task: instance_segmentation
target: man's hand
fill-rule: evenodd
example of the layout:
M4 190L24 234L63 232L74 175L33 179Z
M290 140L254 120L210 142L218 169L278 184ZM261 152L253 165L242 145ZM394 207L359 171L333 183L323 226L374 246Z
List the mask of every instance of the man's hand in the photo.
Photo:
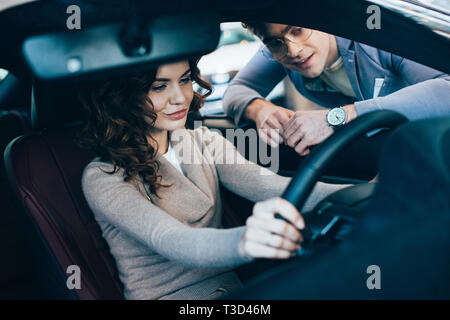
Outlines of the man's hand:
M284 130L283 128L288 122L290 118L294 113L294 111L285 108L279 107L265 100L257 99L248 105L246 112L246 117L254 121L255 121L259 136L264 142L272 147L276 147L284 141L282 135Z
M286 142L290 147L294 148L296 152L302 156L309 154L309 147L313 146L320 143L330 136L333 132L333 128L328 125L326 118L326 116L329 110L296 111L284 128L283 136ZM347 105L342 108L346 111L346 123L356 118L357 114L354 105Z
M333 133L333 128L329 126L326 120L326 115L329 110L315 110L311 111L296 111L284 128L283 136L286 142L290 147L294 148L297 153L303 156L308 154L310 152L309 147L320 143Z
M256 203L253 208L253 214L246 220L246 229L239 243L238 250L242 257L269 258L285 259L295 255L297 251L301 248L302 236L298 229L304 229L305 224L303 218L294 206L286 200L281 198L273 198ZM276 212L292 223L275 218Z

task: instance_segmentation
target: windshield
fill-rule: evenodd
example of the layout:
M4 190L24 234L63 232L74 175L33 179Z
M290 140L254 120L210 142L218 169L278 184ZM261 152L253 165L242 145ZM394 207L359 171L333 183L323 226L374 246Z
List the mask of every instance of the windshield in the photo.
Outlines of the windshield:
M437 33L450 39L450 6L448 0L369 0L375 4L381 6L398 13L406 17L415 21L419 24L423 25L431 29Z
M443 9L447 11L450 11L450 1L446 0L418 0L416 1L427 5L428 5L437 9Z
M0 3L0 11L16 6L25 3L34 1L38 1L36 0L1 0Z

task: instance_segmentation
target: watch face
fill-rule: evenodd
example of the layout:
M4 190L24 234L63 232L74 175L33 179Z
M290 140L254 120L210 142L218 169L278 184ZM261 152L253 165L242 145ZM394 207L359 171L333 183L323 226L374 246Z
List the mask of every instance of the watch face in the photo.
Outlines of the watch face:
M346 114L344 110L340 108L335 108L331 110L330 110L328 114L327 115L327 119L328 123L332 126L336 126L341 125L345 122Z

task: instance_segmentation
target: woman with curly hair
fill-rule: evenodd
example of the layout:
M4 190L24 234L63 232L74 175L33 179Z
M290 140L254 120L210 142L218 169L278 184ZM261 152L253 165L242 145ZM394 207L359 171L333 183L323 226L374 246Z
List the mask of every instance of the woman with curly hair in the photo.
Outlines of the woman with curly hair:
M248 161L239 154L233 145L220 135L202 127L192 130L185 129L186 117L189 111L198 110L205 96L193 91L193 80L210 94L211 86L201 79L196 61L183 61L164 65L153 71L118 79L111 79L82 93L81 98L88 112L88 119L82 135L84 144L93 149L97 155L85 168L82 179L83 191L114 257L124 286L124 294L126 299L213 299L240 287L242 283L234 269L259 257L285 259L294 255L299 249L302 238L300 231L304 226L303 218L293 205L279 197L290 180ZM219 183L228 189L256 203L245 226L223 229L221 224L222 212ZM319 184L305 206L310 207L319 200L340 187ZM292 223L273 217L276 211ZM202 161L188 161L193 157Z

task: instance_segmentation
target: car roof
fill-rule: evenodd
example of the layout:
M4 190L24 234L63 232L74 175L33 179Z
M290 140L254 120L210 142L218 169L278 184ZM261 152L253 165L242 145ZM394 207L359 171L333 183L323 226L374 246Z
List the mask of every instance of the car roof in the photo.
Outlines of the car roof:
M331 0L312 1L306 0L280 0L276 2L255 0L231 0L224 2L218 2L212 5L210 1L200 0L194 2L176 1L163 2L150 0L146 1L132 0L127 1L117 0L97 0L88 2L79 0L68 1L60 0L58 1L35 1L16 6L0 12L0 66L17 74L27 74L29 71L22 58L22 45L25 39L33 35L57 32L69 32L66 27L67 15L65 11L69 4L75 4L81 7L83 29L109 23L122 23L137 14L141 15L149 19L169 13L182 13L203 12L207 14L214 12L218 14L222 22L240 21L248 19L305 26L361 42L411 59L439 70L450 73L448 58L450 51L450 40L438 34L414 21L387 9L381 7L381 29L369 30L366 25L368 15L366 11L371 2L360 0L339 1Z

